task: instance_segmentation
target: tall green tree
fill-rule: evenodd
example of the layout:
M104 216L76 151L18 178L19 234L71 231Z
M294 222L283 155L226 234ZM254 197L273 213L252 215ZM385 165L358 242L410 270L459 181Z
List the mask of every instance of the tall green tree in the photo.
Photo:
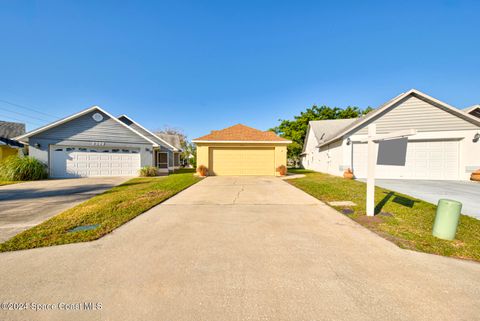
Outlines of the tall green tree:
M287 151L287 157L296 164L298 164L300 159L300 155L302 151L309 121L317 120L340 119L356 118L366 114L373 109L369 107L363 110L358 107L353 106L349 106L343 109L337 107L319 106L314 105L304 111L303 111L292 120L279 120L280 124L270 130L282 137L292 140L292 144L289 145Z

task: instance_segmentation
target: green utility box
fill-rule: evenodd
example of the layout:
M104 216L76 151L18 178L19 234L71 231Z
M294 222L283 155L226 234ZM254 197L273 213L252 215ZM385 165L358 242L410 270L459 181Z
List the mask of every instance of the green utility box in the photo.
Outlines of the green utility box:
M454 240L459 220L462 206L462 203L453 200L445 199L440 199L438 203L432 234L436 237L441 239L450 240Z

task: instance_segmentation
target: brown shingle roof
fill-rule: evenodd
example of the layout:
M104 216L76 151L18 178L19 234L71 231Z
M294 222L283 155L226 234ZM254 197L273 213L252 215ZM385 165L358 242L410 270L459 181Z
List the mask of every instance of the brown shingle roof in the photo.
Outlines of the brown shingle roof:
M262 131L240 124L239 124L220 130L213 130L210 134L194 139L194 141L288 141L287 139L277 136L274 132L268 131Z

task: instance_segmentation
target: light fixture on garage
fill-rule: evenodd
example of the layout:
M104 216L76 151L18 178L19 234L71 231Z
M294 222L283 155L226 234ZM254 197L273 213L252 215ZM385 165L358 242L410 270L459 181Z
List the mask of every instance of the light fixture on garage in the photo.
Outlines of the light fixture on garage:
M35 142L34 147L39 148L42 146L38 143L36 143Z
M350 145L351 143L351 139L349 138L347 138L346 143L346 145Z
M476 133L474 136L473 141L474 142L476 143L477 142L480 140L480 133Z

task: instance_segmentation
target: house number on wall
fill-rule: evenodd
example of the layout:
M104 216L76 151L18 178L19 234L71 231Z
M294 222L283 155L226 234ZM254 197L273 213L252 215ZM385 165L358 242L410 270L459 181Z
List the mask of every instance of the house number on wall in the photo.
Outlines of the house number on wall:
M92 142L91 144L94 146L105 146L105 142Z

